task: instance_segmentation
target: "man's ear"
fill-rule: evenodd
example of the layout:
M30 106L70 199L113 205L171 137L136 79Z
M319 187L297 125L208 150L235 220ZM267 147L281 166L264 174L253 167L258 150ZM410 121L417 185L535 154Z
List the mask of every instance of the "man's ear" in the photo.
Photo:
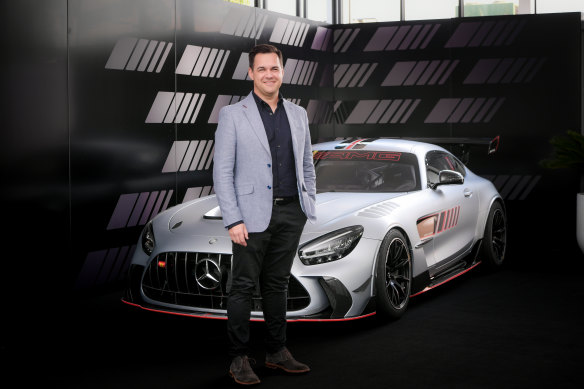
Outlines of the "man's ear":
M249 67L248 70L248 75L251 80L253 80L253 73L252 68Z

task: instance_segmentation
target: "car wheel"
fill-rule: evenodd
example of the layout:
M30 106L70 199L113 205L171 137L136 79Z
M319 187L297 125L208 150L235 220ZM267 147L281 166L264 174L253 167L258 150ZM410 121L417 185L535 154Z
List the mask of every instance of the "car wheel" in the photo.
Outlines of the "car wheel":
M502 265L505 257L507 229L505 212L501 204L495 201L489 212L484 234L482 248L482 254L481 258L488 268L496 268Z
M397 230L391 230L386 236L382 242L377 263L376 292L376 302L377 314L385 318L396 319L402 316L408 305L410 297L412 273L411 253L407 241L402 233Z

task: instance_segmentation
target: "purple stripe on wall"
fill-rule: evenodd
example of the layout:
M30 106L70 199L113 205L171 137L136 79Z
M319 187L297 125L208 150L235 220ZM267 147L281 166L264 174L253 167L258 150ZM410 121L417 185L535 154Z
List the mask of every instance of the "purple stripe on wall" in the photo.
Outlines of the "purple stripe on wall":
M119 197L118 202L111 217L107 227L107 230L119 228L124 228L126 225L126 223L129 218L135 203L138 197L138 193L133 193L131 194L123 194Z
M513 43L518 35L522 30L527 22L525 21L527 20L521 20L521 21L517 27L514 30L505 43L505 45L509 45Z
M398 30L385 49L386 50L393 50L397 49L397 48L404 38L410 29L412 27L408 25L404 26L402 26L398 28Z
M420 30L422 27L422 25L414 25L409 32L406 37L400 45L398 49L400 50L404 50L408 49L411 43L417 35Z
M139 196L129 220L127 224L128 227L136 226L139 220L139 218L143 211L146 203L149 196L149 192L142 192Z
M453 60L450 64L450 65L442 77L439 82L439 85L443 85L450 76L460 61L458 60Z
M489 22L484 22L481 26L479 30L474 36L470 42L468 46L471 47L477 47L481 45L488 33L495 24L495 22L491 21L487 21Z
M469 123L478 111L480 107L484 104L485 98L477 98L461 120L462 123Z
M442 62L436 71L431 78L428 83L428 85L434 85L442 75L447 68L451 61L447 60L443 60Z
M506 22L502 21L498 21L495 25L493 29L491 30L487 36L487 37L483 43L483 46L491 46L499 35L500 33L503 29L506 23Z
M139 222L139 225L145 225L150 219L151 214L159 193L158 191L153 191L155 192L151 192Z
M382 115L390 104L391 100L382 100L377 106L367 120L366 123L370 124L371 123L377 123Z
M403 100L401 99L396 99L391 102L391 104L383 116L380 120L380 123L388 123L390 119L394 116L395 112L397 111Z
M432 24L425 24L422 29L422 30L418 35L415 40L412 44L410 48L411 49L417 49L420 45L424 39L424 38L428 36L428 34L432 28Z
M504 103L505 99L506 98L499 98L494 106L487 116L484 121L486 123L490 122L492 118L502 105Z
M481 84L485 83L488 78L493 71L499 63L500 59L497 58L493 59L482 59L478 61L469 74L463 82L463 84Z
M402 118L400 121L400 123L406 123L409 118L415 109L421 101L421 99L416 99L404 116Z
M479 28L482 22L462 22L457 28L448 41L445 46L447 48L460 47L464 47L468 44Z
M350 124L364 123L380 100L360 100L347 119L345 123Z
M364 51L380 51L384 49L384 48L393 36L397 30L397 26L391 26L389 27L382 27L378 28L371 39L367 45L364 49Z
M123 38L118 41L114 47L106 64L104 68L111 69L116 69L120 70L124 69L129 59L133 49L136 44L138 40L137 38Z
M156 203L150 216L150 219L154 218L161 210L162 205L164 200L167 193L167 191L166 190L162 190L159 195ZM166 209L166 205L165 208L163 209Z
M513 65L509 71L507 73L502 80L502 83L508 83L512 82L515 77L527 60L526 58L520 58L516 59Z
M440 60L432 60L418 81L417 85L425 85L440 63Z
M515 21L508 22L504 28L501 34L499 35L494 44L495 46L499 46L503 44L511 34L512 32L518 24L517 20L513 20Z
M136 68L143 53L147 46L148 42L148 40L144 39L140 39L134 50L126 67L126 70L134 71Z
M110 273L110 277L108 278L108 282L120 281L125 278L126 273L129 266L131 255L129 255L131 247L129 246L124 246L120 248L120 249L116 260ZM135 244L133 247L135 248ZM133 249L132 252L133 255Z
M416 63L415 61L408 61L406 62L397 62L393 67L388 75L381 85L384 86L398 86L402 84L407 76L412 70L415 67Z
M488 111L490 110L491 106L495 103L496 99L497 98L489 98L481 108L478 114L477 114L473 120L473 123L481 122L485 116Z
M445 99L440 99L431 112L427 117L424 122L427 123L444 123L461 100L457 98L443 98Z
M404 85L410 86L415 84L418 79L423 71L425 70L429 63L429 61L419 61L411 72L406 79L403 84Z
M487 83L492 84L499 83L501 79L502 79L504 75L510 67L513 64L514 60L510 58L504 58L499 64L493 73L489 78L487 82Z
M407 98L399 108L394 116L391 118L390 123L397 123L404 113L405 111L411 103L412 100Z
M95 284L99 285L103 284L107 281L109 277L114 264L115 264L119 250L119 248L113 248L109 249L105 257L102 262L102 265L99 271L96 279Z
M77 278L76 287L81 288L90 286L94 285L96 279L102 266L103 261L106 255L108 250L101 250L88 253L83 266Z
M464 114L468 109L474 100L474 98L464 98L458 105L448 120L449 123L458 123L462 118Z

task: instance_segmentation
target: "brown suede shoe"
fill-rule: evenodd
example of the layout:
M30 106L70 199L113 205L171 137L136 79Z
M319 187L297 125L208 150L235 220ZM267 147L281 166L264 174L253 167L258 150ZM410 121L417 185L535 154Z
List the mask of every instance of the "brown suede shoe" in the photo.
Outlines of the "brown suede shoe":
M244 385L251 385L260 383L259 377L255 374L250 365L248 356L239 356L234 358L231 363L229 372L230 376L234 379L236 383Z
M283 349L278 352L272 354L267 352L266 357L265 366L269 368L276 369L281 369L289 373L305 373L310 371L310 368L305 364L299 362L295 360L288 349L284 347Z

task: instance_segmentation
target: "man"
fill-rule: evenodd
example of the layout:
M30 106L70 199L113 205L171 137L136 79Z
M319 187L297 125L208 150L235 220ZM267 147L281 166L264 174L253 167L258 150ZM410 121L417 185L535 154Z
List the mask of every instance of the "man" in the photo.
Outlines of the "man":
M221 109L216 133L213 176L214 186L224 223L229 232L233 248L232 281L227 304L228 321L227 328L232 361L229 372L238 384L255 384L260 382L248 361L249 325L253 293L259 282L263 312L267 330L265 366L291 373L304 373L310 371L309 367L295 360L286 347L286 295L292 263L306 219L315 221L315 178L307 114L304 109L282 98L279 90L284 76L282 52L274 46L261 44L250 50L248 75L253 82L253 91L240 102Z

